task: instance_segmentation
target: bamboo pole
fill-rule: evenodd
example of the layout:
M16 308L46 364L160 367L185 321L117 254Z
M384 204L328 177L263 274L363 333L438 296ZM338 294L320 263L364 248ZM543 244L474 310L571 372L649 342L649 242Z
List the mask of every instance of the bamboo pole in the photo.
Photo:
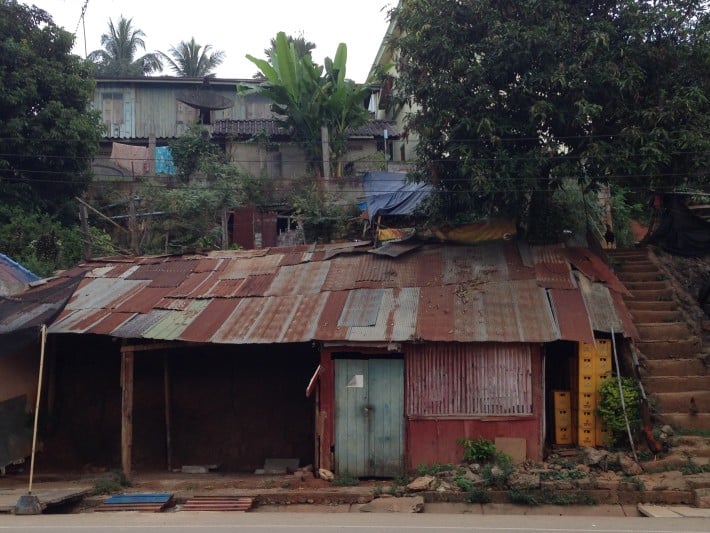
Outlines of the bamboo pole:
M41 327L41 344L40 359L39 372L36 401L34 417L33 434L31 454L31 462L29 479L28 494L32 493L33 476L34 472L38 423L39 412L41 395L43 370L44 364L46 340L46 326L44 323Z

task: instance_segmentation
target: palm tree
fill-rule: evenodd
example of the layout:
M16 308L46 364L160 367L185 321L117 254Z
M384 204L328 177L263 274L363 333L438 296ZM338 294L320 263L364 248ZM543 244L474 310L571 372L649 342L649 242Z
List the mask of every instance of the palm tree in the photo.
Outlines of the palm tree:
M136 77L144 76L162 70L161 56L157 53L148 53L136 59L138 49L145 50L144 31L132 27L132 18L126 19L121 14L117 26L109 19L109 32L101 36L101 44L103 48L90 53L88 57L95 65L97 75Z
M176 46L171 47L169 51L169 55L162 52L160 54L165 59L172 70L180 77L204 77L211 75L212 71L224 61L225 56L225 52L221 51L216 51L210 55L211 45L202 46L195 42L194 36L189 42L182 41Z

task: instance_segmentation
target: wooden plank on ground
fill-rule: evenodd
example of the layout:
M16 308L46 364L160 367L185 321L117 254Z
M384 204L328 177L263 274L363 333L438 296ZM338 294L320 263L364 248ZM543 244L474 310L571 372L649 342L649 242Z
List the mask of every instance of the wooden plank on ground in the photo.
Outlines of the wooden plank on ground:
M181 510L190 511L235 511L244 512L250 509L253 504L253 498L249 497L229 496L196 496L186 501Z

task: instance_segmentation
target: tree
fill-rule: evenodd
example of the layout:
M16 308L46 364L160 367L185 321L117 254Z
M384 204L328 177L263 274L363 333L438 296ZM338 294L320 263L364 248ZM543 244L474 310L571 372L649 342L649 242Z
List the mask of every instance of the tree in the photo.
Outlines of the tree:
M98 76L121 77L141 77L162 70L162 61L159 53L148 53L136 58L138 50L145 50L144 32L132 26L132 18L127 19L121 15L116 26L111 18L108 24L109 31L101 36L101 44L102 48L89 53L88 59L95 64L95 71Z
M225 55L224 51L216 51L210 54L211 45L202 46L195 42L194 36L189 42L181 41L177 47L170 47L169 54L161 53L161 56L166 60L170 68L180 77L204 77L210 75L214 69L224 61Z
M311 55L312 50L316 49L316 44L306 40L305 36L301 33L297 36L287 36L287 39L290 44L293 44L297 57L302 57L306 55ZM270 39L270 48L264 50L264 54L271 60L276 47L277 38L275 37Z
M310 54L298 55L295 44L281 31L276 38L275 46L269 60L247 56L260 70L265 78L263 82L245 85L242 91L262 93L273 101L272 108L281 126L290 131L293 141L302 144L310 171L319 176L323 146L320 127L328 127L332 157L337 161L344 153L348 129L356 127L366 122L369 116L362 103L369 92L369 87L358 85L346 78L347 47L343 42L339 45L334 59L326 58L325 68L312 62Z
M452 1L448 0L405 0L392 13L400 32L389 43L398 51L397 94L417 104L407 126L420 134L414 179L433 182L438 190L433 211L442 219L465 212L477 215L514 214L529 211L529 230L548 225L552 193L570 177L590 191L603 182L635 189L707 186L710 163L710 23L706 2L699 0L636 1L632 0L515 0ZM540 240L555 237L539 235Z
M57 27L47 13L37 8L19 4L14 0L0 0L0 117L0 204L17 206L24 211L46 211L51 214L60 214L66 201L85 191L91 178L91 161L98 149L102 128L98 113L87 110L94 86L89 65L70 53L74 41L71 34Z

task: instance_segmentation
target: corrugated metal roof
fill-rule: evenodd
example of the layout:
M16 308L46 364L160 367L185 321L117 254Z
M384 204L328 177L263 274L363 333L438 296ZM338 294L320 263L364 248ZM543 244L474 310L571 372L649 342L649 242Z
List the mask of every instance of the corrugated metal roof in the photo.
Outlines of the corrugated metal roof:
M325 341L382 342L430 341L539 343L563 339L589 342L590 331L630 331L621 299L613 299L604 283L594 282L575 269L579 284L563 247L527 247L501 241L475 246L425 244L398 257L371 255L366 247L324 245L252 251L217 251L206 257L137 258L135 270L121 265L123 275L116 277L115 266L97 261L86 266L93 277L84 279L59 319L49 328L52 333L98 333L120 337L238 344ZM349 253L332 255L347 248Z
M290 137L290 131L283 128L273 119L225 119L215 121L212 132L215 136L223 136L227 135L239 139L249 139L257 134L264 133L271 137ZM348 129L347 133L351 137L383 137L386 129L388 133L388 138L399 138L401 133L395 121L377 120L371 120L356 128Z

